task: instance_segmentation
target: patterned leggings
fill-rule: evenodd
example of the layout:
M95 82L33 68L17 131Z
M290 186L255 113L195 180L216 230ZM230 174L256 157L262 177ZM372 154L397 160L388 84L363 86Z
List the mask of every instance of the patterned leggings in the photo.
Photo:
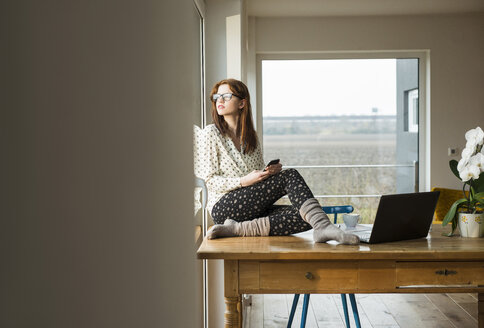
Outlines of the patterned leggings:
M287 235L306 231L312 228L308 223L303 220L299 213L299 209L306 200L313 197L313 194L300 174L294 169L287 169L260 182L250 186L234 190L224 195L214 206L211 213L213 219L216 224L223 224L226 219L232 219L238 222L251 220L262 217L268 216L270 224L270 235ZM287 194L292 205L284 205L278 206L273 204L279 199Z

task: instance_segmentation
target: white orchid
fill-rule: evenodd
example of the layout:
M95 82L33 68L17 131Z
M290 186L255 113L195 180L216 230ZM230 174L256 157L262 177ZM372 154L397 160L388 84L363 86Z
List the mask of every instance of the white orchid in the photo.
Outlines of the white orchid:
M476 149L477 144L477 140L475 139L471 139L466 142L466 144L465 149L474 150Z
M473 154L475 150L475 146L474 148L466 148L468 147L464 148L461 154L462 158L468 161Z
M465 137L467 141L466 146L463 150L461 154L462 158L457 164L457 168L459 175L463 182L469 181L471 179L478 179L480 172L484 172L484 153L483 151L484 147L482 147L484 140L484 134L483 130L479 127L466 131Z
M480 170L476 165L466 165L463 170L459 171L460 177L463 182L466 182L470 180L471 179L477 179L479 178Z
M469 164L472 165L476 166L481 170L479 171L484 172L484 155L481 153L477 153L469 159Z
M466 132L465 137L468 142L470 141L478 145L483 145L484 139L484 131L479 127L474 128L476 129L472 129Z
M484 141L484 131L479 127L470 130L465 133L465 137L467 141L466 146L461 153L462 159L457 163L456 167L460 177L463 182L467 182L471 179L479 179L480 172L484 172L484 149L483 145Z
M464 158L460 158L462 159L458 162L457 169L459 172L462 171L463 168L468 164L469 160L469 159Z

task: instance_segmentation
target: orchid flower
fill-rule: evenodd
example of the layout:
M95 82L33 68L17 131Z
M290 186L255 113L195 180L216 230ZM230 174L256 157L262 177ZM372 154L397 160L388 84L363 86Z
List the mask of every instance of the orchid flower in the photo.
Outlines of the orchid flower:
M457 169L460 173L468 163L469 161L469 159L464 158L460 158L462 159L458 162Z
M480 170L478 166L474 165L468 165L464 167L464 169L459 172L461 180L464 182L466 182L470 180L471 179L477 179L479 178Z
M461 154L463 160L464 159L469 160L470 158L473 154L475 149L469 148L464 148Z
M474 128L476 129L472 129L466 132L465 137L468 142L470 141L474 141L476 143L474 144L482 145L484 141L484 131L479 127Z
M477 166L481 172L484 172L484 155L481 153L477 153L469 159L469 164L472 165Z

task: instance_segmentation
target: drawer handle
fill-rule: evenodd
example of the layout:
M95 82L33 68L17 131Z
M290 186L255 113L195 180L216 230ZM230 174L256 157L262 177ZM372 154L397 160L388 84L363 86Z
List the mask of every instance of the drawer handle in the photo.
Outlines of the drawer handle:
M445 275L443 276L453 275L457 274L457 271L450 270L444 269L446 270L439 270L435 272L438 275Z
M312 280L314 277L311 272L306 272L305 276L308 280Z

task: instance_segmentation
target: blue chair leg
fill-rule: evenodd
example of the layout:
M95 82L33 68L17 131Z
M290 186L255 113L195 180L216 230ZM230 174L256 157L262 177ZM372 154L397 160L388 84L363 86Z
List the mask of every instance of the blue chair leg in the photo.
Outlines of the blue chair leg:
M307 316L308 309L309 303L310 294L305 294L304 297L303 308L302 312L301 323L300 327L303 328L305 328Z
M298 302L300 295L301 294L295 294L294 297L292 306L288 322L287 328L291 328L294 317L294 316Z
M361 327L358 310L356 302L355 295L353 294L349 294L349 296L352 308L356 326L357 328L361 328Z
M348 328L352 327L350 325L348 310L346 295L347 294L341 294L341 298L343 307L345 320L346 326Z

